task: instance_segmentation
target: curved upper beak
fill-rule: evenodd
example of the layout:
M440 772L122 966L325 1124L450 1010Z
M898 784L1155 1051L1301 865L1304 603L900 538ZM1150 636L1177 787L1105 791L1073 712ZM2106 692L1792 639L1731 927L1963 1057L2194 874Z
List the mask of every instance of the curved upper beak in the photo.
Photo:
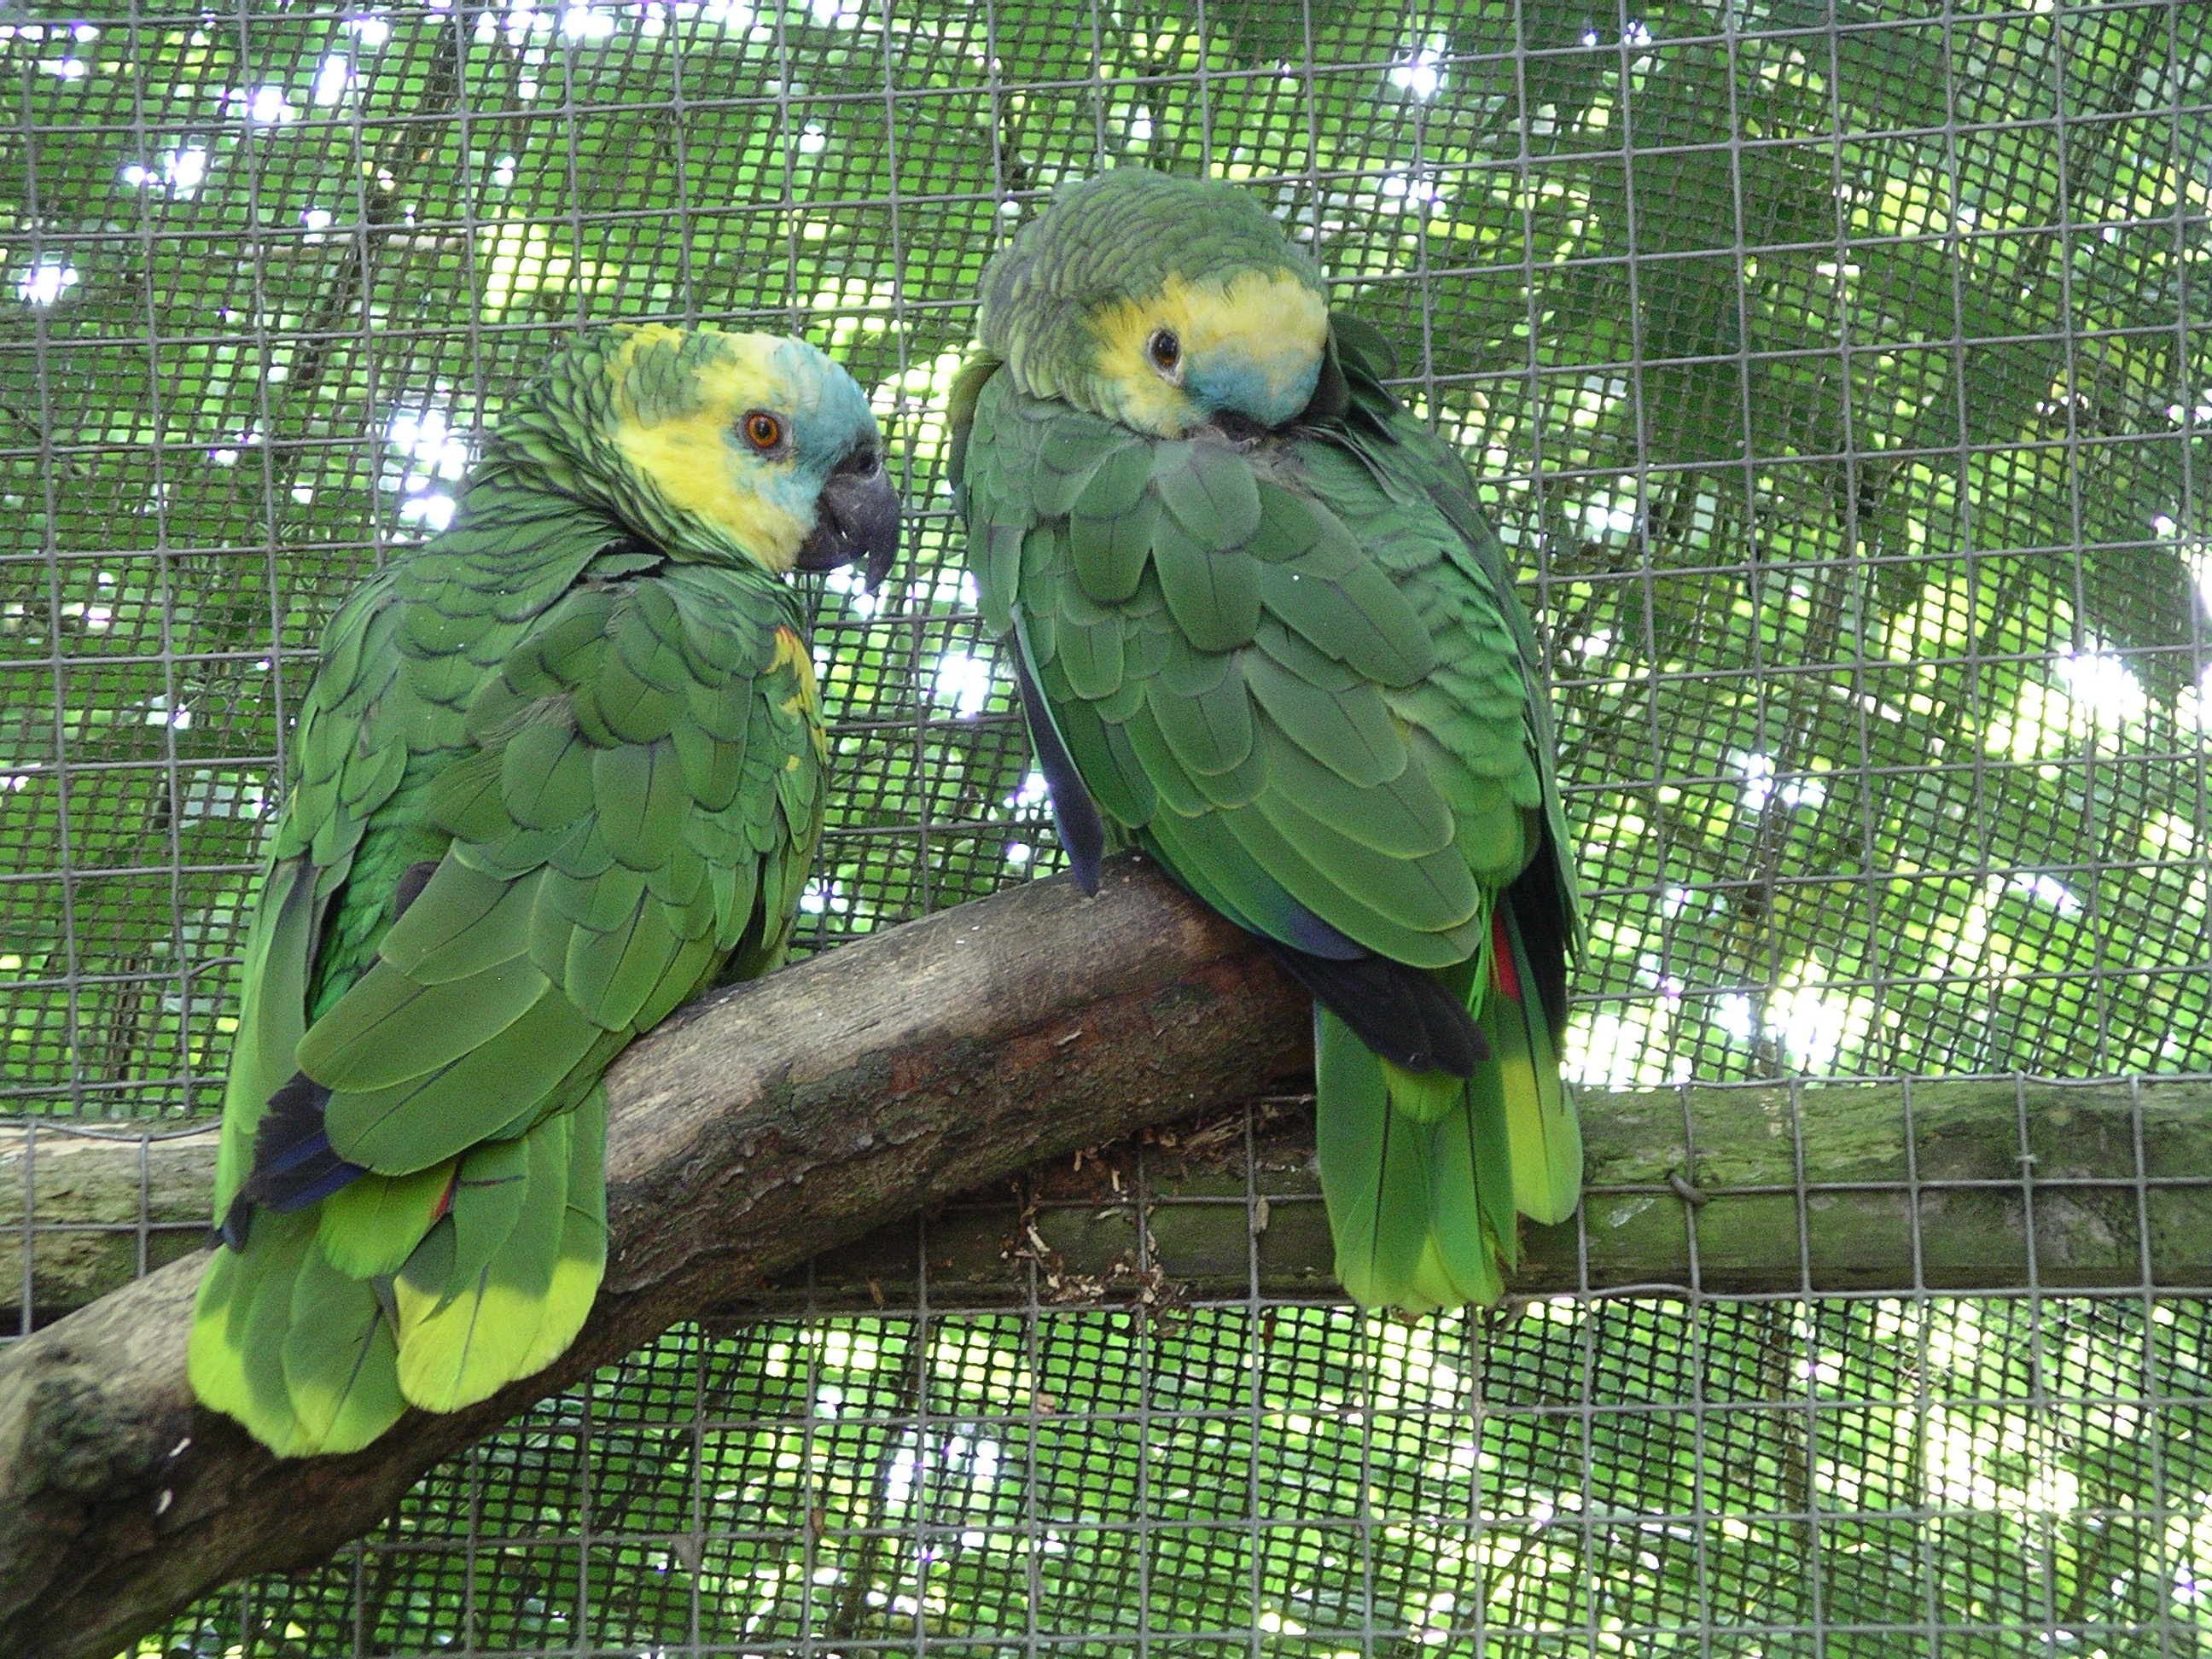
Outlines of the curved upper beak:
M866 587L872 592L891 570L898 548L902 505L877 450L857 453L839 465L819 495L815 527L798 552L796 568L814 572L829 571L855 562L863 563Z

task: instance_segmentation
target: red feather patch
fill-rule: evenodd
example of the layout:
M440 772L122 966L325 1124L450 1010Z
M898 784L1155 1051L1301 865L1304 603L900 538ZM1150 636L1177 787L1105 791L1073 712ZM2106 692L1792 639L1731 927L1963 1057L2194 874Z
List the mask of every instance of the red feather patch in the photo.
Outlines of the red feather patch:
M1493 915L1492 933L1492 973L1494 985L1502 994L1518 1004L1523 996L1502 910Z

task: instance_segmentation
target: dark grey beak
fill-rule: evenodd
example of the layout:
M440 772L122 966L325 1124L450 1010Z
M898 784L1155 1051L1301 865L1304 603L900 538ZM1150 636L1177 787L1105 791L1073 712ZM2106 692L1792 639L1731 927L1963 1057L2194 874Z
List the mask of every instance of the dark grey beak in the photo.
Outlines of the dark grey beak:
M854 562L863 562L866 588L872 592L891 570L898 548L902 505L884 469L880 452L872 448L854 453L842 462L819 495L816 527L799 550L795 568L810 572L830 571Z

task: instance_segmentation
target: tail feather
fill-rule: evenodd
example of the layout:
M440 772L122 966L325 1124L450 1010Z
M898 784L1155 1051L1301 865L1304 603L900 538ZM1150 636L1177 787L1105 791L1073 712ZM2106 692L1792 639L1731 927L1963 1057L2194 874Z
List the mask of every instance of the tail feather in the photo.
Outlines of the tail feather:
M1557 1224L1571 1216L1579 1202L1583 1165L1582 1144L1575 1110L1564 1089L1549 1012L1543 999L1528 994L1536 984L1520 927L1510 906L1501 905L1495 926L1496 988L1486 1006L1484 1024L1497 1054L1504 1097L1504 1118L1510 1140L1513 1182L1520 1211L1541 1224Z
M394 1378L395 1343L372 1282L346 1275L331 1265L319 1248L307 1248L292 1283L289 1319L280 1352L287 1400L310 1450L325 1455L353 1451L367 1446L394 1422L405 1407Z
M605 1263L604 1092L596 1089L575 1110L542 1121L518 1141L484 1143L464 1157L453 1191L451 1213L434 1226L393 1286L398 1316L398 1385L410 1401L426 1409L448 1413L483 1400L509 1382L542 1369L572 1342L595 1296Z
M313 1437L294 1408L283 1372L283 1341L290 1323L293 1291L299 1273L312 1246L311 1229L294 1223L286 1226L270 1253L263 1272L253 1279L243 1323L241 1365L248 1402L271 1426L281 1425L270 1443L283 1455L313 1449Z
M191 1385L203 1402L236 1419L280 1456L356 1451L380 1436L410 1403L437 1411L454 1411L550 1364L574 1340L594 1299L605 1262L604 1092L596 1090L578 1108L541 1122L519 1140L484 1143L459 1160L402 1178L368 1176L290 1214L264 1208L254 1224L249 1249L219 1248L200 1287L188 1351Z
M449 1160L410 1175L387 1177L368 1174L325 1200L320 1207L318 1238L320 1251L334 1268L350 1279L366 1280L398 1273L449 1203L457 1160Z
M1316 1156L1335 1244L1338 1275L1354 1298L1367 1304L1392 1301L1391 1288L1409 1277L1419 1257L1422 1228L1415 1227L1410 1246L1403 1236L1407 1183L1394 1178L1388 1085L1379 1062L1349 1029L1325 1008L1316 1008ZM1401 1136L1397 1148L1401 1170L1407 1140ZM1415 1216L1425 1212L1425 1202L1416 1200Z
M373 1284L349 1278L331 1267L318 1248L315 1216L268 1213L249 1252L219 1249L201 1284L188 1348L188 1375L202 1402L240 1421L255 1437L282 1456L337 1454L360 1449L388 1428L404 1407L392 1376L392 1340Z
M1481 1054L1464 1080L1439 1069L1410 1070L1370 1046L1364 1033L1322 1003L1315 1011L1318 1159L1335 1243L1338 1278L1356 1301L1413 1310L1496 1302L1518 1259L1517 1213L1544 1224L1566 1220L1579 1200L1582 1152L1572 1107L1559 1081L1552 1019L1509 901L1499 903L1486 958L1470 969L1439 970L1431 982L1466 997Z
M452 1213L433 1232L451 1241L410 1261L394 1286L400 1311L399 1382L409 1400L431 1411L451 1412L485 1398L514 1376L541 1316L540 1304L549 1288L565 1195L568 1124L557 1118L534 1129L520 1141L479 1147L465 1158ZM472 1182L472 1167L494 1162L498 1153L510 1154L526 1172L510 1175L504 1160Z
M253 1425L252 1394L245 1368L244 1332L254 1283L267 1268L272 1253L264 1237L264 1249L249 1255L235 1250L217 1248L197 1291L194 1318L188 1340L188 1375L196 1395L205 1404Z
M1316 1007L1316 1036L1318 1159L1336 1248L1336 1273L1350 1295L1364 1304L1396 1306L1413 1311L1494 1299L1502 1292L1498 1238L1511 1237L1511 1190L1501 1141L1474 1103L1486 1066L1477 1066L1475 1080L1407 1072L1369 1050L1353 1030L1325 1007Z
M188 1376L200 1401L239 1420L259 1440L281 1455L301 1455L317 1449L293 1407L283 1371L282 1341L289 1326L293 1285L313 1241L311 1221L275 1216L256 1231L255 1249L246 1253L220 1249L199 1285L188 1347Z
M1488 1172L1498 1158L1485 1115L1476 1109L1472 1082L1463 1088L1461 1108L1440 1121L1436 1128L1437 1154L1430 1201L1429 1233L1437 1265L1443 1276L1443 1293L1425 1295L1424 1299L1435 1306L1494 1303L1504 1292L1503 1270L1515 1264L1515 1241L1510 1205L1502 1214L1495 1208L1499 1184Z
M603 1090L597 1090L574 1109L565 1208L559 1247L535 1338L525 1353L520 1375L532 1374L554 1361L574 1340L595 1300L605 1265L607 1240L605 1164L606 1099Z
M1468 1079L1458 1119L1464 1125L1463 1150L1451 1166L1455 1184L1471 1190L1489 1248L1505 1270L1518 1265L1518 1234L1516 1218L1516 1191L1499 1064L1493 1058Z

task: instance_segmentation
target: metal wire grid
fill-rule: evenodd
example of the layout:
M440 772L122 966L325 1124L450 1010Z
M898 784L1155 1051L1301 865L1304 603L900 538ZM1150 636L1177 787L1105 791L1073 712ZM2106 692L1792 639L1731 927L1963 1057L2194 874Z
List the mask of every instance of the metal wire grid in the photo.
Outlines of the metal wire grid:
M936 422L983 259L1052 183L1118 157L1249 175L1407 353L1406 391L1467 446L1546 620L1595 939L1581 989L1576 1066L1590 1080L2206 1068L2203 512L2195 471L2212 404L2192 283L2205 249L2208 40L2198 7L1473 4L1437 13L1243 0L1151 12L1007 4L507 5L0 15L16 91L0 330L0 502L27 532L0 559L0 935L16 1109L81 1121L205 1111L219 1082L239 896L281 761L283 710L335 599L368 566L432 528L477 421L575 322L648 313L807 329L878 390L915 514L915 562L883 601L826 590L817 637L836 711L841 787L807 924L815 947L1057 867L1023 742L961 586ZM950 1302L668 1340L436 1476L338 1580L224 1601L186 1650L635 1650L638 1644L1159 1645L1172 1635L1303 1647L1486 1640L1500 1650L1988 1650L2075 1628L2057 1587L2094 1538L2157 1536L2120 1600L2091 1589L2112 1652L2193 1652L2194 1304L2041 1299L1565 1304L1475 1336L1450 1324L1417 1338L1318 1308L1200 1307L1172 1333L1048 1306L969 1316ZM1001 1334L1033 1373L1132 1377L1118 1404L986 1412L1029 1473L1012 1558L944 1539L964 1346L941 1331ZM1852 1503L1811 1450L1794 1486L1738 1445L1738 1424L1907 1422L1919 1446L1954 1396L1969 1419L1967 1502ZM750 1573L805 1585L750 1630L703 1624L701 1569L653 1553L601 1486L628 1482ZM1470 1528L1441 1625L1407 1613L1407 1528ZM881 1624L864 1561L885 1583L973 1582L963 1632ZM1450 1352L1449 1405L1372 1405L1370 1395ZM1241 1422L1245 1449L1187 1444L1157 1471L1139 1449L1188 1423ZM914 1455L896 1527L851 1507L905 1449ZM1470 1472L1420 1449L1472 1413L1484 1438ZM1833 1603L1853 1575L1887 1588L1859 1636ZM782 1495L758 1537L717 1522L747 1493ZM2075 1503L2007 1504L2076 1459ZM1714 1365L1785 1379L1758 1405L1714 1382ZM2151 1459L2152 1475L2096 1474L2103 1436ZM1777 1403L1833 1352L1845 1392ZM622 1455L659 1436L692 1447L672 1473ZM1936 1468L1868 1425L1862 1462ZM2024 1328L2034 1372L1952 1383L2017 1349ZM1045 1550L1060 1516L1121 1550ZM1185 1513L1173 1472L1243 1506ZM1477 1571L1527 1583L1502 1605L1468 1589ZM1571 1392L1516 1392L1518 1355ZM1278 1533L1358 1542L1285 1555ZM979 1529L1011 1536L999 1482ZM1310 1618L1266 1598L1303 1578ZM1595 1583L1673 1584L1608 1603Z
M126 1116L210 1105L244 875L281 757L281 708L332 601L373 561L433 526L476 423L571 322L641 312L806 326L850 358L899 429L920 548L888 605L829 593L820 638L841 703L843 792L813 904L823 942L1053 867L1019 743L949 558L936 410L997 230L1057 178L1116 155L1250 171L1409 354L1409 391L1470 446L1551 623L1568 775L1598 927L1584 1073L1599 1077L2158 1068L2203 1062L2202 525L2191 461L2207 415L2186 286L2202 249L2202 16L2163 3L1887 21L1683 9L1601 31L1581 9L1529 4L1446 20L1227 6L1206 35L1021 7L957 13L531 10L148 16L10 40L19 85L7 501L40 535L7 560L5 933L14 1020L9 1085L26 1109Z
M1146 1314L1054 1306L1041 1276L1017 1310L939 1304L928 1224L914 1236L921 1296L877 1316L757 1321L717 1336L685 1327L453 1461L418 1487L380 1534L318 1572L233 1591L168 1633L181 1653L396 1653L723 1655L795 1652L1359 1652L1854 1654L2200 1653L2212 1623L2198 1587L2207 1548L2208 1396L2203 1286L2176 1295L2145 1288L2106 1297L2043 1295L2033 1270L2013 1296L1706 1297L1687 1285L1672 1300L1589 1294L1408 1326L1255 1292ZM1245 1193L1212 1201L1249 1217L1270 1182L1250 1158ZM1137 1217L1154 1201L1141 1158L1127 1200ZM2149 1238L2148 1183L2136 1169L2141 1239ZM1938 1183L1905 1183L1915 1217ZM2026 1176L2024 1202L2059 1200Z

